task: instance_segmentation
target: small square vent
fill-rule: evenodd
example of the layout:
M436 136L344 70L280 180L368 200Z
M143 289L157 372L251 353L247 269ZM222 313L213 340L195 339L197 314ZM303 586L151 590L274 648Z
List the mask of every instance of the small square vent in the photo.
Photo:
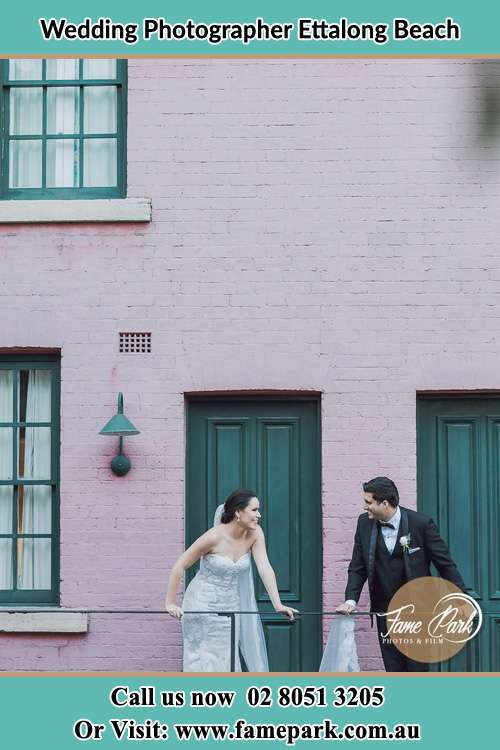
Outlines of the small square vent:
M119 332L119 353L135 354L151 353L151 332Z

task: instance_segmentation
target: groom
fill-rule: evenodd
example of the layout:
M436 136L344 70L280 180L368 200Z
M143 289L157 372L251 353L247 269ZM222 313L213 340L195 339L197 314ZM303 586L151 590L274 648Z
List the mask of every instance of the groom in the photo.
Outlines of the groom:
M377 477L363 484L365 513L359 517L356 530L352 557L348 570L348 578L345 596L345 603L337 607L337 613L350 614L356 608L364 583L368 580L371 608L375 612L386 612L391 599L398 589L411 579L431 575L430 566L431 561L441 576L465 591L465 584L435 524L428 516L399 506L398 491L393 481L386 477ZM429 665L408 659L387 639L383 639L381 633L387 633L386 617L377 615L377 625L380 648L386 671L428 671ZM399 540L406 535L408 543L406 552Z

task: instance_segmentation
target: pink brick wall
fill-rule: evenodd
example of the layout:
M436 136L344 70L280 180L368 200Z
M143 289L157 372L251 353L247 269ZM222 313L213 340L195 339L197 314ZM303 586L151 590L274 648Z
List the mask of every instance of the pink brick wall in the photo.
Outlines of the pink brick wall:
M62 347L61 548L62 605L69 607L161 608L169 566L184 547L184 391L219 389L315 389L323 392L324 604L329 608L342 599L356 516L360 511L360 481L382 472L396 479L404 505L415 506L415 390L498 388L500 257L498 251L500 220L500 139L484 132L486 95L497 96L500 74L496 61L140 60L129 63L128 175L130 196L151 196L154 221L148 225L0 226L2 346ZM180 636L177 624L158 616L93 617L88 636L2 636L1 669L171 670L180 668ZM118 389L124 391L126 412L142 433L125 444L134 466L127 479L115 479L107 468L117 440L97 437L97 431L113 413ZM117 354L118 330L152 330L154 354L144 357ZM368 631L359 638L364 668L381 667L374 635Z

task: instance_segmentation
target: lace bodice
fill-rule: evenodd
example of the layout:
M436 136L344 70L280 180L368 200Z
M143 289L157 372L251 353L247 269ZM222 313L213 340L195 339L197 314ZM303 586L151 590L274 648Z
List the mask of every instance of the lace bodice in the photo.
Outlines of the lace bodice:
M240 574L247 571L250 564L250 554L248 551L235 562L228 556L217 553L212 553L208 554L201 559L199 574L207 583L211 583L219 587L230 588L234 587L237 583L237 579Z

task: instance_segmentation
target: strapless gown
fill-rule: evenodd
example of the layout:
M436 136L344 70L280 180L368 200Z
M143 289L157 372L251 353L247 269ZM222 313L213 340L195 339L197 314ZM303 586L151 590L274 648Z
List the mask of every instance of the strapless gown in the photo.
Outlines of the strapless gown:
M183 671L188 672L229 672L231 655L230 618L216 615L204 614L189 614L189 611L222 611L241 610L240 599L240 589L243 578L249 575L249 568L251 564L251 554L247 552L235 562L227 556L215 553L209 554L201 558L199 571L187 587L184 596L182 607L184 614L182 618L183 644ZM237 615L235 643L240 644L240 619ZM242 671L237 645L235 656L235 671Z

